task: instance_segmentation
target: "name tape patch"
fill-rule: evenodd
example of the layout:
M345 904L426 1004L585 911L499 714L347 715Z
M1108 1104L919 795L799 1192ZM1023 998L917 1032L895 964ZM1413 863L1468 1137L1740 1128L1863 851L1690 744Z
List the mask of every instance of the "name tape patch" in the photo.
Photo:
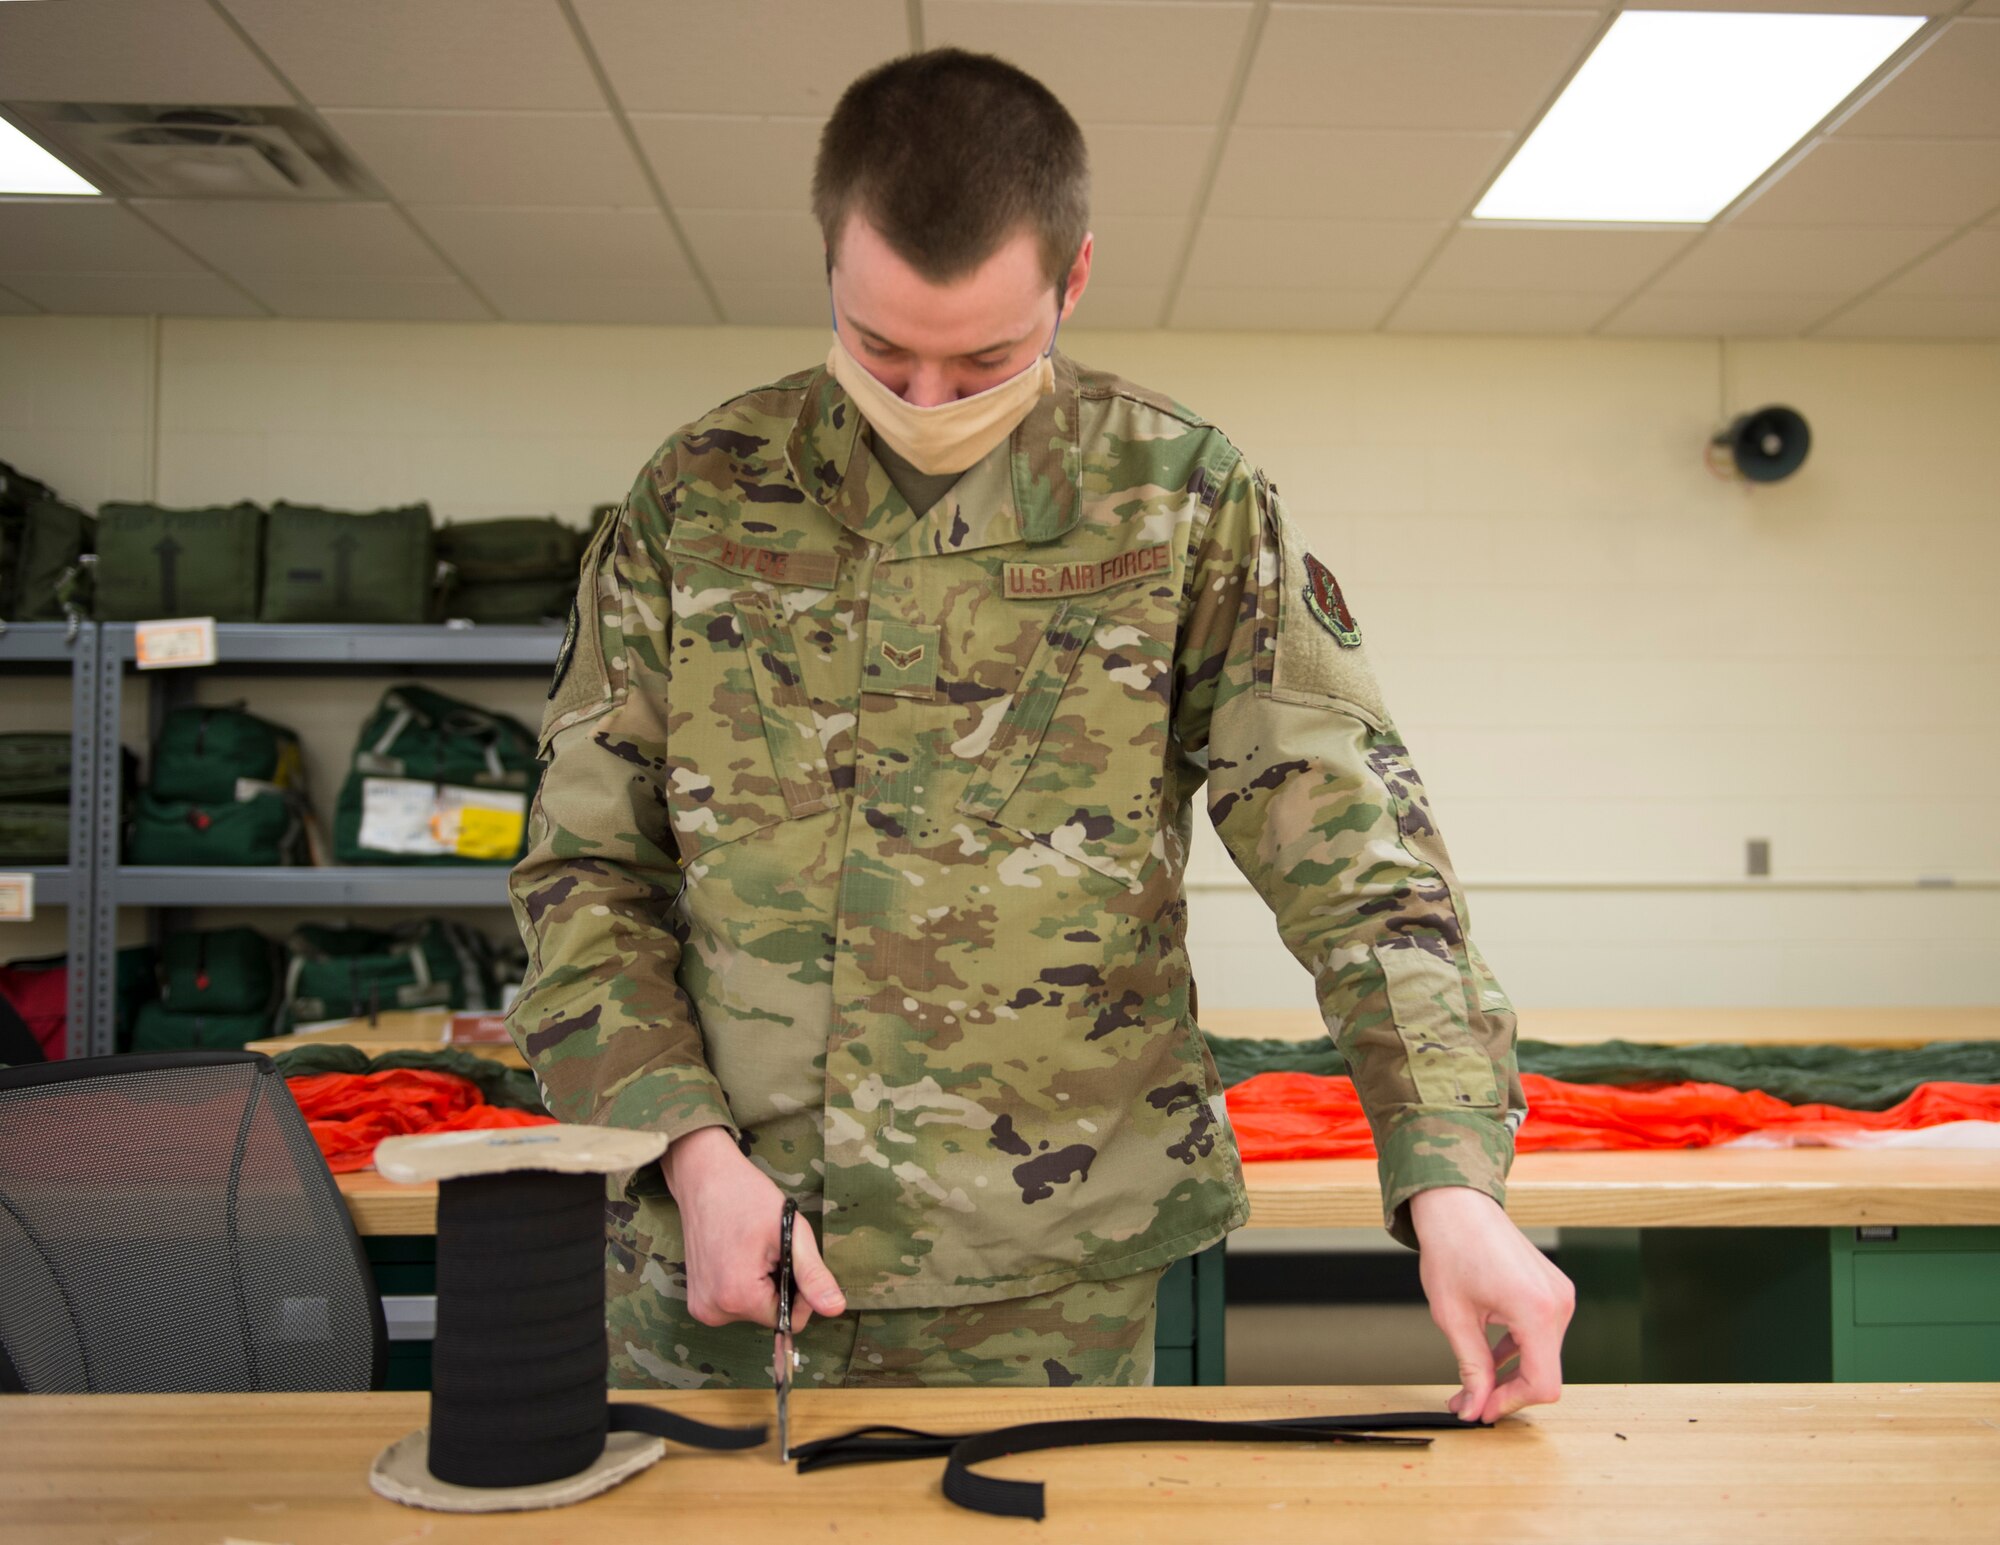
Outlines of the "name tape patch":
M1170 571L1173 553L1170 544L1160 543L1100 559L1064 564L1013 562L1004 563L1004 594L1011 598L1072 595L1099 590L1124 581Z
M831 589L838 580L840 560L837 553L789 551L746 542L716 533L678 533L669 544L671 550L699 558L726 570L775 583Z

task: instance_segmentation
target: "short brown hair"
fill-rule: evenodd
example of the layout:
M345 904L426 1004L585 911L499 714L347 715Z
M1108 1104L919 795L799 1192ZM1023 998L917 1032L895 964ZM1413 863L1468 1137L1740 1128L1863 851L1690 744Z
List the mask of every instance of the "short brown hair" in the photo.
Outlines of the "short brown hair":
M932 283L946 283L977 268L1023 223L1036 231L1045 275L1059 284L1076 256L1088 226L1088 163L1082 131L1054 94L1026 72L992 55L941 47L895 59L857 78L844 91L820 138L812 186L812 207L832 256L847 216L860 209L904 260Z

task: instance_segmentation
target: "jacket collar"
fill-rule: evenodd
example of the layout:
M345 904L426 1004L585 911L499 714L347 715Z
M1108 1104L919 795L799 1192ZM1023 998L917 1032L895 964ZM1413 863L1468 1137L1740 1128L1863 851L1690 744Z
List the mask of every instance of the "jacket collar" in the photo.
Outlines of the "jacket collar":
M786 459L798 487L846 528L889 547L892 558L955 551L1015 542L1046 543L1066 534L1080 519L1081 456L1078 370L1059 348L1054 355L1055 390L1039 400L1009 438L966 472L925 515L912 521L909 507L871 451L858 407L822 364L807 380L802 405L787 442Z

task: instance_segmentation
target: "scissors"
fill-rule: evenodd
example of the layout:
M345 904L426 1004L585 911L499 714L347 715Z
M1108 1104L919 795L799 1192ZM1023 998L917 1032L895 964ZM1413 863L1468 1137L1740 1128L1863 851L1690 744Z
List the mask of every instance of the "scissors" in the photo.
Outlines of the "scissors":
M792 1304L795 1287L792 1248L793 1226L798 1207L794 1199L786 1197L781 1214L778 1264L775 1272L778 1302L773 1365L776 1396L778 1437L781 1462L789 1461L788 1420L788 1400L793 1374L799 1363L792 1332Z

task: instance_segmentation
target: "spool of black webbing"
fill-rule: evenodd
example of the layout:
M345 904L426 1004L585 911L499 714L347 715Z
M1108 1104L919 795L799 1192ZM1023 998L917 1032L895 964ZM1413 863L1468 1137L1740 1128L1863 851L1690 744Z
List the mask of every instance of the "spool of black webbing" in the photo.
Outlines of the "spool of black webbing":
M372 1489L397 1501L450 1511L496 1511L557 1506L595 1494L651 1465L664 1452L663 1438L710 1449L755 1447L765 1441L765 1428L716 1428L648 1406L608 1401L604 1284L604 1175L655 1161L666 1144L655 1134L569 1125L390 1139L379 1146L375 1165L388 1179L438 1184L437 1303L430 1423L382 1452L370 1473Z

